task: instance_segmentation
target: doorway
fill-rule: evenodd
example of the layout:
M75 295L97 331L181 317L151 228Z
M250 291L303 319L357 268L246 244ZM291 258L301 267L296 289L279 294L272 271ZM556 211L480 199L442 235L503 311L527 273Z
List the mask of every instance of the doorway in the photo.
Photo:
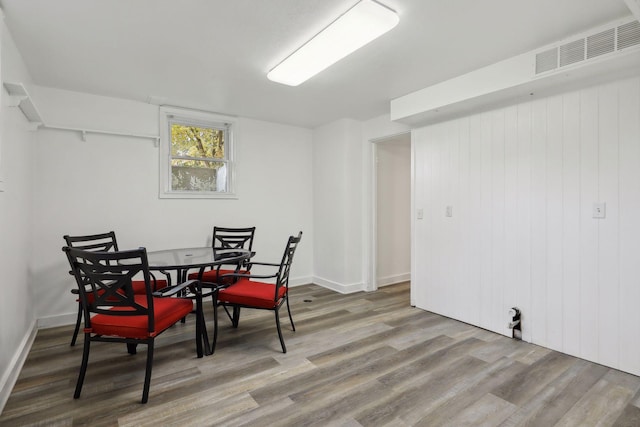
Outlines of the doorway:
M411 133L404 133L373 141L375 165L374 172L374 212L373 216L375 233L374 244L375 261L373 275L376 288L396 283L411 280Z

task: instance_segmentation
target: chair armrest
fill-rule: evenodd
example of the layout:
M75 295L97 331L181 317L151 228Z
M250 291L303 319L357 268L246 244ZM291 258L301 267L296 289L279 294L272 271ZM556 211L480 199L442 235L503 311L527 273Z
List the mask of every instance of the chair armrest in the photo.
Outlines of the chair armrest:
M153 296L158 297L168 297L173 296L186 289L187 287L192 292L197 295L201 295L202 291L199 280L189 280L185 282L174 286L169 286L162 289L158 291L152 293Z
M261 279L276 278L278 274L266 275L245 274L233 273L228 273L230 274L225 274L219 277L222 278L220 279L228 277L240 278Z
M221 280L225 278L237 278L235 279L243 278L247 278L254 277L254 276L250 274L232 273L228 273L218 277L218 280Z
M200 283L202 297L205 298L213 295L217 293L221 287L219 284L211 282L204 282L204 281ZM209 291L204 291L205 289L209 289Z
M280 267L281 264L277 263L256 262L255 262L250 262L247 264L252 265L258 265L276 267Z
M251 273L249 274L234 273L224 274L224 275L220 276L221 279L226 277L235 278L243 278L260 279L264 279L277 278L278 274L263 275L259 275ZM282 266L278 263L254 262L249 262L247 265L247 270L249 270L255 265L259 266L278 267Z

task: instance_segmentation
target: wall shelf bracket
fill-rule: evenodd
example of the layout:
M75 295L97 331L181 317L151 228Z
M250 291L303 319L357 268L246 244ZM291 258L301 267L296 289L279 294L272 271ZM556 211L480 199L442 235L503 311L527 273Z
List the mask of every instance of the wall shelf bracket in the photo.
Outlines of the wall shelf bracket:
M4 86L9 96L9 106L16 107L18 106L29 122L29 129L33 131L37 130L37 128L43 124L42 116L34 103L25 85L21 83L16 83L4 82Z

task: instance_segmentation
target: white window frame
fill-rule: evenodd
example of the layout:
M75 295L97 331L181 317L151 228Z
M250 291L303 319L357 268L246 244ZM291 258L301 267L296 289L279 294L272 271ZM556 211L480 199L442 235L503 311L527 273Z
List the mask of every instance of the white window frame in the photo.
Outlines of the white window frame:
M160 179L159 198L206 199L237 199L236 184L237 167L235 154L237 143L237 118L205 112L172 107L160 107L160 115L159 119L160 125ZM171 134L170 127L172 121L188 125L219 128L221 123L228 127L225 143L225 160L227 167L227 192L209 191L177 191L171 190Z

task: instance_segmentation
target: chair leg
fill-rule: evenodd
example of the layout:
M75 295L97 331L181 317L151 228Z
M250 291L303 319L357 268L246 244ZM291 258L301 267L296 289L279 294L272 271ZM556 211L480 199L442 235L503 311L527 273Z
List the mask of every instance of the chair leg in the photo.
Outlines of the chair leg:
M288 294L287 293L286 300L288 314L292 328L292 329L295 333L295 326L293 321L292 316L290 309L289 302Z
M80 396L85 376L87 368L90 349L90 334L85 334L84 340L83 353L81 365L79 375L78 377L74 394L74 399L78 399Z
M233 309L233 316L232 323L234 328L237 328L239 324L240 311L240 307L238 306L234 306Z
M145 377L144 384L142 399L141 403L145 404L148 400L152 368L153 357L154 347L154 340L152 337L147 344L147 356Z
M75 327L70 346L75 346L77 338L79 331L80 325L82 318L82 312L83 312L81 303L79 300L78 305L78 311L76 323Z
M213 338L210 342L206 326L206 320L204 316L204 312L201 297L196 298L197 313L196 314L197 319L196 324L196 337L198 345L197 349L199 358L203 357L202 354L202 343L204 343L204 355L210 355L214 353L217 340L218 326L217 290L215 290L212 296L212 300L214 316L214 323Z
M134 355L137 353L137 343L127 343L127 349L129 354Z
M218 326L218 313L217 292L217 288L216 290L212 297L213 305L214 326L213 337L213 341L211 346L211 350L209 354L213 354L215 352L216 342L217 344Z
M208 342L208 336L206 330L206 326L204 323L204 317L202 303L202 299L199 294L196 298L196 343L197 357L202 359L203 355L203 342L204 344L205 352L208 352L209 343Z
M226 305L222 305L222 306L226 313L229 319L229 320L233 322L233 318L231 314L231 312L230 314Z
M275 317L278 334L281 345L284 354L287 352L282 333L281 328L279 316L279 310L276 309L274 312L275 313Z

